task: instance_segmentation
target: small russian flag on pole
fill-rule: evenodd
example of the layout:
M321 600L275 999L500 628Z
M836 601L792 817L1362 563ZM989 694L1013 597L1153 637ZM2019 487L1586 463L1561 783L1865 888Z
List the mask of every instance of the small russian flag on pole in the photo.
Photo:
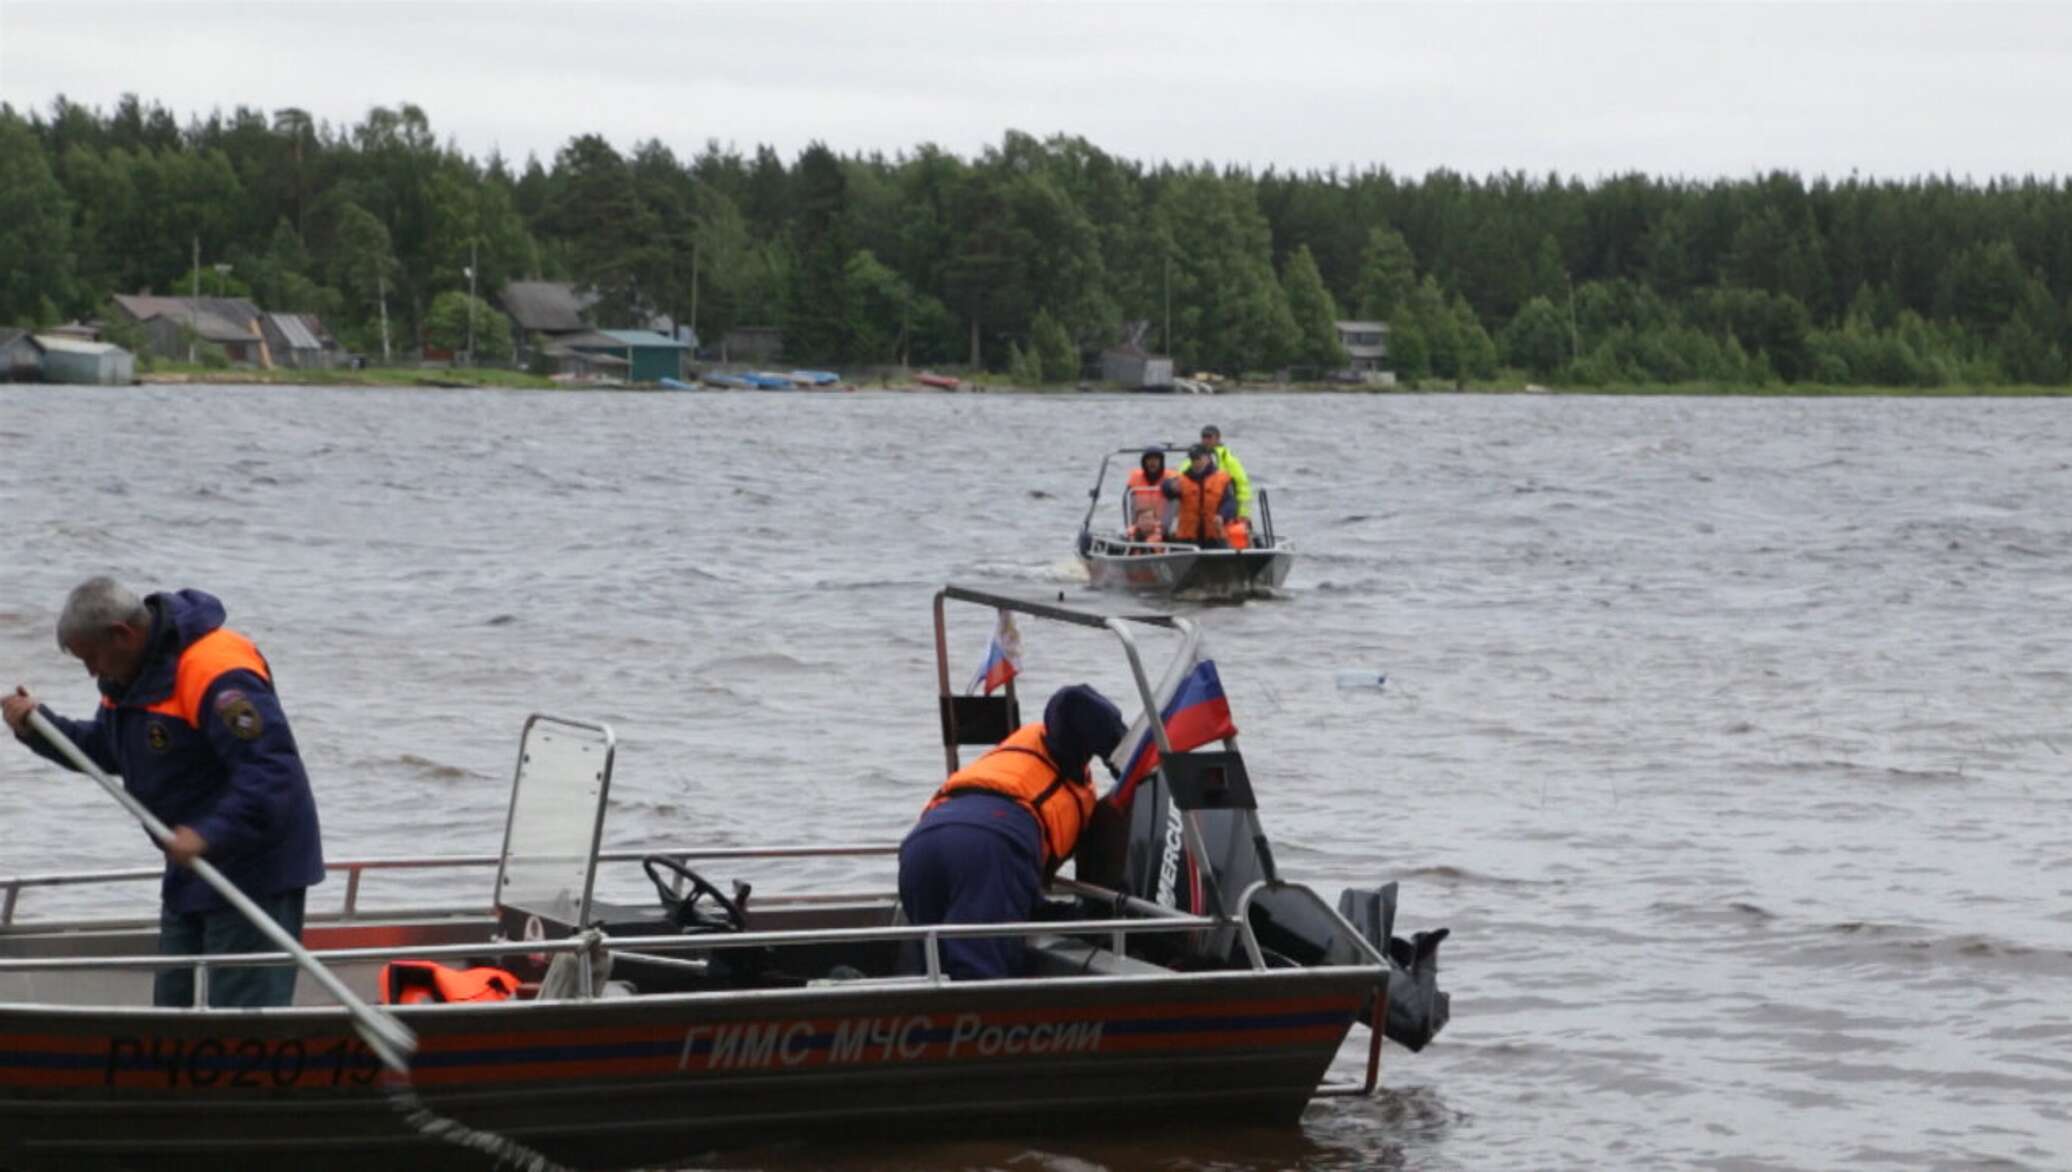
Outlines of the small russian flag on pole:
M983 662L968 689L968 693L989 695L1019 674L1021 663L1021 638L1007 610L1001 610Z

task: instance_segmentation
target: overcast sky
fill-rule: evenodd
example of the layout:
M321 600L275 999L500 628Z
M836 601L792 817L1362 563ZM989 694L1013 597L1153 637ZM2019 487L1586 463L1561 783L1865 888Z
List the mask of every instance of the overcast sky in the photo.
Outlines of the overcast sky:
M706 140L775 146L788 158L816 138L841 151L896 151L928 140L969 156L1011 129L1079 134L1120 156L1303 168L1380 164L1414 174L1434 168L1736 176L1778 167L1831 175L2064 174L2072 170L2072 4L1590 3L1359 4L1074 2L835 3L361 3L0 0L0 102L45 109L56 94L103 107L130 91L178 111L298 105L331 122L355 122L374 104L418 103L438 133L473 154L550 157L571 135L598 130L623 148L653 136L688 156Z

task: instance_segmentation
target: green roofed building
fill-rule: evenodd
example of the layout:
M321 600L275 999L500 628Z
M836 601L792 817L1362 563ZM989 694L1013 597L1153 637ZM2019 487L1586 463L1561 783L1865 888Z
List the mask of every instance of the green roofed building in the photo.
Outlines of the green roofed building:
M627 365L627 379L637 382L656 382L664 378L680 379L684 377L686 355L690 348L688 344L651 330L593 330L556 339L557 344L570 350L590 354L604 354L623 359Z

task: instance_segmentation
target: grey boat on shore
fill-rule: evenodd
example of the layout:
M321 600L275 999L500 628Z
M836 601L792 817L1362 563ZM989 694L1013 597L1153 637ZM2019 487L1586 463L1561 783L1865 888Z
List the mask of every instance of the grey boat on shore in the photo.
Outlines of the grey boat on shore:
M1295 562L1295 544L1277 534L1273 523L1269 489L1255 484L1251 537L1246 549L1208 548L1182 541L1145 542L1131 538L1132 495L1126 487L1118 494L1120 523L1110 530L1099 523L1107 474L1118 456L1133 464L1147 448L1118 449L1103 458L1076 544L1091 586L1202 601L1230 601L1272 596L1284 584ZM1175 457L1186 463L1186 445L1161 444L1171 468ZM1170 509L1163 518L1169 528Z
M1447 998L1435 986L1437 933L1393 940L1394 886L1347 890L1337 908L1276 874L1234 735L1218 749L1175 753L1159 720L1146 725L1162 761L1134 794L1120 851L1050 884L1037 921L1010 925L904 926L891 891L896 845L601 850L617 740L605 724L534 715L521 735L502 849L494 855L333 863L330 910L313 909L303 940L325 967L371 1002L392 960L498 966L526 982L513 1000L384 1006L416 1035L406 1092L440 1116L523 1143L570 1167L618 1168L680 1160L724 1145L829 1136L919 1139L969 1132L1141 1126L1160 1117L1189 1125L1292 1124L1313 1097L1372 1093L1385 1034L1416 1050L1445 1023ZM195 968L199 1003L212 967L294 963L288 954L173 958L155 956L155 909L140 889L133 915L95 920L33 920L22 904L55 888L142 888L157 869L0 878L0 1168L490 1167L491 1157L421 1130L349 1013L305 979L292 1009L152 1008L151 975L171 963ZM1146 712L1160 712L1199 650L1199 630L1185 617L1099 615L948 586L934 600L943 750L952 771L964 746L993 745L1020 721L1017 695L960 696L951 689L944 607L949 601L1112 633ZM1017 979L950 982L940 969L941 940L972 935L1015 935L1027 940L1030 970ZM799 876L848 871L880 862L883 886L865 891L723 889L690 867L755 865ZM474 870L493 882L482 905L370 909L362 887ZM1367 1029L1363 1077L1330 1081L1327 1072L1356 1022ZM1138 644L1148 634L1177 645L1155 688ZM653 893L614 903L599 892L632 888L638 863Z

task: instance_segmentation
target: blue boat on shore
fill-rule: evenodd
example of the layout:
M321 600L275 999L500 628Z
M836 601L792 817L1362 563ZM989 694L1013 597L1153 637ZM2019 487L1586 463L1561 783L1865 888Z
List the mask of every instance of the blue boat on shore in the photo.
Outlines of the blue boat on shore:
M794 384L809 386L828 386L839 382L839 376L836 372L811 370L792 370L787 376Z
M702 376L701 380L705 385L722 389L755 389L755 385L745 378L740 376L717 373L709 373Z
M788 377L770 372L748 372L739 376L755 389L768 390L790 390L794 384Z

